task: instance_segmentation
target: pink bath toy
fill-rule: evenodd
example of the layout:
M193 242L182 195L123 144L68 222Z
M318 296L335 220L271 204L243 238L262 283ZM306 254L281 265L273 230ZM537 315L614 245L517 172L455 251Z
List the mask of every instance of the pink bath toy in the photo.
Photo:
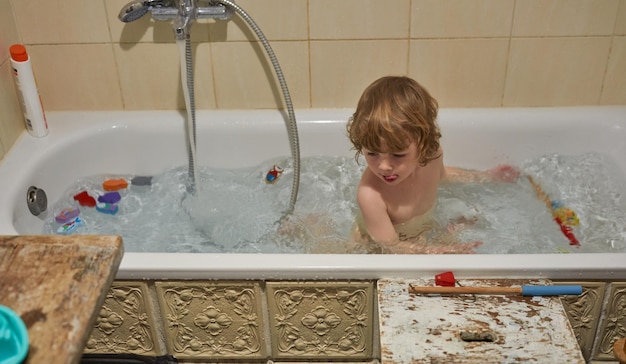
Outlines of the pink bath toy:
M72 220L79 215L80 211L79 208L77 208L69 207L64 209L56 216L55 217L55 221L59 224L65 224Z

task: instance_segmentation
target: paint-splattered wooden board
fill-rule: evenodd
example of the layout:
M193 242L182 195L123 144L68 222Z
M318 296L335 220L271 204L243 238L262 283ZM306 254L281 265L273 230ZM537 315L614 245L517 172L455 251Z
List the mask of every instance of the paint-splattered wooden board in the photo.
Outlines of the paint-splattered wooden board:
M27 326L29 338L29 353L24 363L70 364L79 362L87 339L123 256L122 239L118 236L54 236L43 235L39 236L0 236L0 304L9 307L19 315Z
M408 294L409 284L430 286L434 285L434 281L425 279L383 279L378 281L379 319L380 323L381 363L562 363L585 363L581 352L562 305L558 297L527 297L508 295L467 295L445 296ZM460 280L464 286L520 286L524 284L550 284L544 281L498 280Z

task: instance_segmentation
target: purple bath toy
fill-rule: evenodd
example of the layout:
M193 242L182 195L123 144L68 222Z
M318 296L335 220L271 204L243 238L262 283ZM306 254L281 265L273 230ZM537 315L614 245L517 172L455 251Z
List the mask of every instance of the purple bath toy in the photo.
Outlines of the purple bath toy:
M115 204L121 200L121 195L117 192L108 192L98 197L98 201L102 203Z

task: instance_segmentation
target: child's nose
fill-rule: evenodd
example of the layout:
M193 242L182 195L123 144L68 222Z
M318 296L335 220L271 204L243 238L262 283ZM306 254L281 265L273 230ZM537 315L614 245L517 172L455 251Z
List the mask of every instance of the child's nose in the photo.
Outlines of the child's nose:
M390 162L387 158L382 158L379 163L379 169L383 171L387 171L392 169L392 166Z

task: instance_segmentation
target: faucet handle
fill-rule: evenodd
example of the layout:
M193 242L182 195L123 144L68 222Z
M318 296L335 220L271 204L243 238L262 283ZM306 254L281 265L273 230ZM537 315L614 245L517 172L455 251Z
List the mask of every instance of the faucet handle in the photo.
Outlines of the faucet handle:
M197 6L197 18L200 19L207 18L211 18L221 20L228 20L232 17L233 13L231 8L215 0L197 0L197 3L207 3L207 6Z

